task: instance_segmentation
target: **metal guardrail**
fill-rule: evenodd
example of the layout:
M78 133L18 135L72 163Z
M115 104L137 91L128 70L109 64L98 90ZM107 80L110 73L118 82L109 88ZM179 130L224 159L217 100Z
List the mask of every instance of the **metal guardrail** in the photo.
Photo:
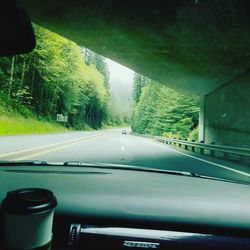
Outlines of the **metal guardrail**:
M182 144L186 150L192 149L190 150L196 153L198 148L199 152L199 153L204 154L204 150L210 151L209 152L211 156L215 156L215 152L219 152L222 153L224 158L227 158L229 154L230 155L236 155L245 158L250 158L250 149L245 148L241 148L225 146L217 145L214 143L208 144L200 142L192 142L188 141L162 137L155 137L157 140L167 144L172 145L171 144L180 146L181 148Z

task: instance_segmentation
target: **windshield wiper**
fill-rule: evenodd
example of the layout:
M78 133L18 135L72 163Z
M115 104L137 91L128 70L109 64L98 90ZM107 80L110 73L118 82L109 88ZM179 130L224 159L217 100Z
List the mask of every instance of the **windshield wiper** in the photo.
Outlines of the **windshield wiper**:
M132 165L126 165L112 164L98 163L94 164L90 163L86 163L77 161L67 161L63 163L66 166L92 167L99 168L107 168L111 169L139 171L148 172L159 173L166 174L179 175L183 176L199 178L211 180L221 181L233 183L242 184L249 184L248 182L238 181L226 179L221 178L202 175L196 173L184 171L169 170L157 169L153 168L136 166Z
M190 177L212 180L227 182L241 184L245 184L249 185L249 183L247 182L232 180L215 177L208 176L202 175L196 173L184 171L168 170L158 169L138 166L130 165L108 164L110 163L93 163L77 161L54 162L38 161L0 161L0 166L51 166L56 167L54 166L63 167L76 167L97 168L102 169L125 170L138 171L156 173L167 174L183 176Z
M49 165L46 161L0 161L0 166L32 166L36 165L38 166Z
M79 167L93 167L102 169L106 169L123 170L142 171L145 172L162 173L169 174L187 176L193 176L192 173L183 171L167 170L156 169L152 168L136 166L132 165L125 165L100 163L89 163L74 161L67 161L62 165L66 166Z
M188 172L181 171L167 170L156 169L152 168L135 166L127 165L112 164L100 163L91 163L76 161L56 162L36 161L0 161L0 166L48 166L69 167L83 167L104 169L125 170L141 171L146 172L162 173L169 174L187 176L193 176L193 174Z

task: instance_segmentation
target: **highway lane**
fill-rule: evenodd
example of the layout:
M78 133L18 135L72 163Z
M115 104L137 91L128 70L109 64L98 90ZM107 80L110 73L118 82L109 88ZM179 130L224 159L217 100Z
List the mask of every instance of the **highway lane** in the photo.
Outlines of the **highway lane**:
M85 131L83 132L75 132L59 133L37 134L24 135L8 136L0 136L0 154L2 154L15 151L28 149L41 146L57 143L64 142L69 140L78 139L87 136L95 135L96 131Z
M250 170L245 166L220 160L186 151L157 142L153 139L136 136L129 134L125 135L121 133L122 129L108 129L99 131L79 132L61 133L38 135L9 136L0 138L0 159L15 160L39 160L60 162L63 161L77 161L90 162L109 163L133 165L153 168L193 172L194 173L216 177L250 182Z

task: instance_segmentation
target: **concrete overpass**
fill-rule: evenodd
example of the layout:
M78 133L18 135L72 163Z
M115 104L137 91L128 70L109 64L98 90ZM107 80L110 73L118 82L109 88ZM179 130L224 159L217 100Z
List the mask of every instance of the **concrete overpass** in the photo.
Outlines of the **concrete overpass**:
M122 64L138 72L177 90L201 97L200 128L200 140L207 142L213 141L219 144L250 147L250 10L250 2L245 0L97 0L22 0L23 4L29 13L33 21L46 27L74 41Z

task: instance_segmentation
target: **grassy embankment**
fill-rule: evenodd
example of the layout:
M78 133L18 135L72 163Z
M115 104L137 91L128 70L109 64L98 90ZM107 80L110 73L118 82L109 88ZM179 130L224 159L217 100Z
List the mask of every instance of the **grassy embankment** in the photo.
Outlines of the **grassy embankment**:
M44 119L38 120L35 115L31 113L27 116L26 117L15 112L11 111L7 111L2 107L0 107L0 135L6 135L27 134L41 133L54 132L60 132L67 131L68 129L60 125L55 122L49 122Z
M40 121L33 118L25 118L19 115L12 115L8 116L4 115L0 117L0 135L9 135L24 134L43 133L50 132L54 132L67 131L67 129L59 125L54 124L46 121Z

